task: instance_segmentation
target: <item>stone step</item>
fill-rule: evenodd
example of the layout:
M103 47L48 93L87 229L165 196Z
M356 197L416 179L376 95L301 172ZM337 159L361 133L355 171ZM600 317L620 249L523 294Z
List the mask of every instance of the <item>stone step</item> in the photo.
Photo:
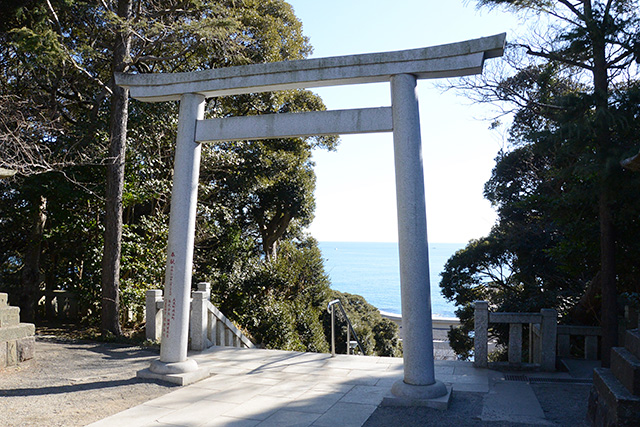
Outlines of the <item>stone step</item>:
M630 393L627 389L614 375L610 369L604 368L596 368L594 371L594 382L589 399L588 416L593 425L606 426L635 426L640 425L640 396L636 396Z
M20 310L18 307L4 306L6 307L0 307L0 329L5 327L18 325L20 322L20 318L19 314Z
M0 343L17 340L35 335L35 325L27 323L21 323L17 325L0 328Z
M640 330L637 329L633 330L627 330L625 337L625 348L630 352L636 357L640 359Z
M7 366L13 366L33 358L35 354L35 337L31 336L4 342L0 341L0 369L1 369Z
M611 353L611 370L615 376L632 394L640 396L640 360L624 347L613 347Z
M4 293L0 293L0 308L4 307L8 305L8 294Z

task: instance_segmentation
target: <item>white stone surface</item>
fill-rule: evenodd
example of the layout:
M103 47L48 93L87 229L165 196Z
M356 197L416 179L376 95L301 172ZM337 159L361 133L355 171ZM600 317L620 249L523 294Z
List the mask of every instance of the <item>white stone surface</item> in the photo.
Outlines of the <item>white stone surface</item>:
M146 293L145 303L146 313L146 324L145 328L146 338L153 341L160 340L162 327L162 315L161 311L157 309L158 302L162 301L162 290L147 290Z
M488 365L488 326L489 322L488 303L487 301L475 301L474 316L474 357L474 365L481 368L486 368Z
M288 137L298 137L312 135L328 135L361 133L388 132L392 130L391 107L362 109L323 111L313 112L234 117L203 120L198 122L196 134L196 141L201 142L265 139Z
M178 100L183 93L199 93L207 97L223 96L257 92L388 81L392 74L411 73L420 78L442 78L477 74L482 71L484 60L502 56L506 37L505 33L473 40L410 50L271 63L258 64L185 73L161 74L116 74L116 83L121 86L128 87L133 98L150 102Z
M394 157L395 161L397 207L398 215L398 236L402 310L403 316L403 334L404 382L411 385L424 386L435 384L433 350L433 336L430 294L426 211L419 110L416 89L416 77L408 74L394 75L391 80L391 91L393 114Z
M204 118L205 97L195 94L184 94L181 98L174 168L174 175L172 192L164 298L162 335L160 360L166 363L186 361L187 356L188 334L193 257L199 169L201 145L195 142L195 133L196 121Z
M142 427L171 421L170 426L183 415L190 421L177 425L252 425L267 420L269 425L277 420L286 424L294 412L299 414L297 426L361 426L375 409L381 397L394 403L385 374L390 366L399 367L402 373L402 359L361 356L338 356L344 366L351 366L350 372L362 370L373 385L361 386L354 384L340 372L333 373L325 367L334 360L327 354L317 354L255 349L213 347L194 357L201 366L228 366L232 362L237 364L237 371L230 375L223 373L177 390L94 424L96 426L113 426ZM436 370L445 384L455 391L485 392L482 415L486 420L519 421L540 425L546 422L531 386L527 383L505 382L502 373L492 370L475 368L471 362L447 361L435 361ZM324 360L325 366L309 364L305 374L269 370L273 364L281 367L302 366L306 360ZM547 378L562 378L568 374L539 373ZM276 397L272 391L282 392L287 386L290 392ZM379 366L379 371L372 370L371 366Z

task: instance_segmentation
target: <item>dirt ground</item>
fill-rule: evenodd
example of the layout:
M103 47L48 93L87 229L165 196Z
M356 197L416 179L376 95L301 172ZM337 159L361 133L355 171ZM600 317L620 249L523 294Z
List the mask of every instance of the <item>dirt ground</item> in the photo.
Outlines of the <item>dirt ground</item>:
M0 369L0 426L83 426L142 403L173 390L176 386L136 379L136 371L148 367L151 360L158 357L158 351L120 344L73 341L54 336L41 334L36 337L36 358L15 367Z

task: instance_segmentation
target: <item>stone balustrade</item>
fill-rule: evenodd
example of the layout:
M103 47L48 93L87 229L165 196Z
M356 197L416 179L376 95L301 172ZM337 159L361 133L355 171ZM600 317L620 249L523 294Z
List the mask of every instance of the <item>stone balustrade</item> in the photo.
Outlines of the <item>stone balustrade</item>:
M598 338L601 334L601 328L596 326L585 326L563 325L558 325L557 329L558 347L557 349L559 357L567 357L571 356L571 337L579 337L584 340L584 359L589 360L598 360L598 351L599 347Z
M489 312L487 301L475 301L474 365L478 367L488 367L488 334L489 324L494 323L509 324L508 362L511 366L522 366L522 324L531 324L533 333L537 338L533 339L539 343L532 346L533 362L545 371L555 371L557 326L557 312L553 309L543 309L538 313L511 313L503 312L499 313ZM539 325L538 327L532 325Z
M48 318L63 320L78 319L81 315L76 293L68 290L48 290L40 293L40 297L38 302L38 306L44 306L44 315ZM40 312L40 316L42 316L42 312Z
M475 365L479 367L487 367L488 349L488 328L490 323L509 323L508 361L510 365L522 365L522 324L529 324L530 331L529 352L529 358L528 362L541 367L545 371L554 371L556 355L560 357L571 357L572 336L574 341L584 345L583 358L587 360L598 360L599 343L598 338L601 334L601 328L595 326L557 325L557 315L554 309L543 309L538 313L493 313L488 311L488 301L475 301L475 336L474 340L475 352Z
M210 302L210 283L198 283L198 291L192 292L189 328L190 350L200 351L212 346L227 346L251 348L255 346L233 323ZM162 316L164 303L161 290L148 290L146 294L146 338L155 341L161 341Z

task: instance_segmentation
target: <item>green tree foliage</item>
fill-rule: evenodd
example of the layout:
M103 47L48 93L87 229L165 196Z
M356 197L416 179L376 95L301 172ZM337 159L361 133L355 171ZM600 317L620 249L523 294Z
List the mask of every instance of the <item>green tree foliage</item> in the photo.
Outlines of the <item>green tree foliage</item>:
M374 355L394 357L400 357L402 353L401 345L398 335L398 326L390 320L383 318L378 309L371 305L361 296L332 290L329 296L324 302L324 308L331 301L336 299L340 300L359 339L364 351L368 355ZM347 325L339 310L336 307L335 332L336 353L346 353ZM331 326L331 314L325 309L323 313L323 322L327 339L330 340ZM352 340L356 339L351 335Z
M628 255L636 250L638 202L633 194L639 183L636 176L620 168L620 161L637 151L639 135L635 119L638 113L636 73L636 42L639 29L636 1L585 2L503 1L481 1L480 5L505 7L542 16L550 20L549 31L510 45L515 73L475 85L476 93L482 101L509 103L512 107L513 121L509 130L509 151L499 153L491 178L485 187L485 195L498 210L499 220L489 236L471 243L448 262L441 285L448 298L456 301L464 328L451 334L460 355L470 355L471 343L467 333L472 329L472 300L485 298L498 311L536 311L545 306L557 308L563 321L598 323L604 327L603 354L606 363L609 349L616 339L617 314L616 301L619 293L636 287L637 268Z
M19 171L17 178L0 182L0 286L20 296L23 313L34 313L39 291L72 290L95 322L97 313L103 312L103 330L119 333L119 304L128 310L142 309L145 289L162 287L163 282L178 103L151 104L128 102L126 93L113 85L113 72L179 72L263 62L304 59L312 50L290 5L280 0L225 0L148 2L127 0L92 2L69 0L34 1L2 5L0 56L0 166ZM315 148L333 149L338 141L334 136L260 141L225 142L203 146L196 242L195 279L212 281L214 302L265 347L328 352L323 316L330 289L316 242L303 234L313 217L315 177L310 152ZM208 99L206 115L213 117L298 112L325 109L319 97L307 91L294 90ZM374 318L366 336L387 336L386 341L370 342L380 353L393 354L393 328Z
M328 346L320 320L324 302L330 291L328 278L324 272L323 261L315 240L309 238L299 241L284 241L281 247L279 256L275 259L265 262L254 256L246 256L243 260L239 259L241 251L237 252L236 264L243 264L234 270L212 276L212 296L214 303L228 316L246 329L256 342L268 348L276 348L288 350L324 352L328 351Z
M3 167L16 170L23 176L41 176L30 180L45 185L52 179L47 173L58 172L77 184L75 189L93 200L99 225L104 221L102 193L105 179L76 169L94 163L110 164L115 159L124 159L124 146L128 149L126 192L121 196L115 195L116 211L121 203L125 210L125 245L145 240L145 225L154 222L146 217L167 213L172 161L172 144L175 133L175 107L134 103L129 110L129 143L108 155L106 148L113 133L108 124L113 115L106 106L115 89L112 81L113 47L118 34L131 35L130 52L124 55L125 69L141 72L156 71L186 71L273 60L300 59L311 50L290 5L282 1L226 1L136 2L128 17L120 16L118 6L127 2L89 2L65 0L6 3L6 12L2 16L0 86L2 90L0 113L1 162ZM30 195L28 211L35 211L41 197L31 184ZM218 108L213 114L227 115L236 114L228 108L232 101L226 100L227 106ZM140 277L125 268L122 274L126 278ZM247 109L252 110L252 96L235 103L246 101ZM15 179L10 187L19 187L23 181ZM125 131L128 117L120 117ZM21 269L23 259L15 259ZM37 264L32 270L43 270Z

